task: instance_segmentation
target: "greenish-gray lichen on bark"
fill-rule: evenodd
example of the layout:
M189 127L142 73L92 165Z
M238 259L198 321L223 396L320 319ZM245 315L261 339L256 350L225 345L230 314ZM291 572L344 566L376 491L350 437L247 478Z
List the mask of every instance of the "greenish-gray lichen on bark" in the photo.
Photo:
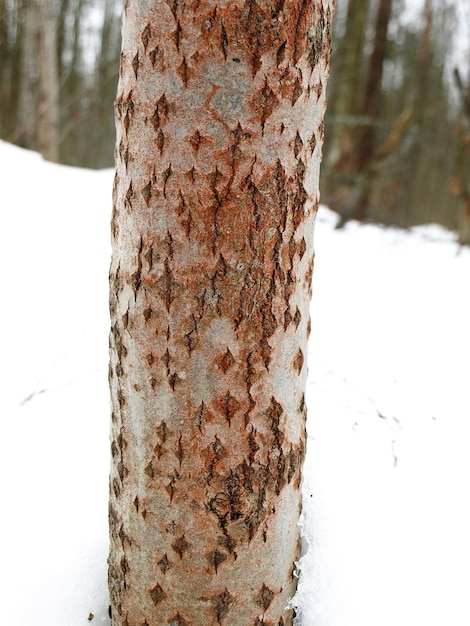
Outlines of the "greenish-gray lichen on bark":
M117 139L111 277L110 381L112 400L109 579L114 626L232 624L292 624L292 611L286 607L295 590L301 468L305 450L305 389L310 283L313 266L313 225L316 212L332 7L330 2L240 0L235 2L199 0L187 3L172 1L128 3L125 13L120 84L116 101Z

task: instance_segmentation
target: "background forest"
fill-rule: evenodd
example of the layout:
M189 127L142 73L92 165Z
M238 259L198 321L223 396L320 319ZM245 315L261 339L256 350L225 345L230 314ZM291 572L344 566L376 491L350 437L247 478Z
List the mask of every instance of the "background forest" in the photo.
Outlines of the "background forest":
M470 115L469 62L470 4L462 0L337 0L328 109L325 124L325 142L322 175L322 201L339 214L339 227L350 219L408 226L436 221L458 232L460 243L470 243ZM40 152L46 159L93 169L113 166L114 131L113 105L119 64L122 0L0 0L0 138Z

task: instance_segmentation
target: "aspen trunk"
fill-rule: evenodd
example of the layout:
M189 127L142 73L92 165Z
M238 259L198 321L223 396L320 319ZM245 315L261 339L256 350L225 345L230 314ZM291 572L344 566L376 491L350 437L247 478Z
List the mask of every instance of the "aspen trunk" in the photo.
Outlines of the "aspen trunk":
M292 611L287 605L295 590L301 471L305 450L305 388L310 286L313 264L313 228L317 202L333 1L281 0L195 0L184 3L177 0L130 0L125 9L120 81L116 103L117 130L116 173L112 227L110 381L112 395L109 580L113 626L292 625Z

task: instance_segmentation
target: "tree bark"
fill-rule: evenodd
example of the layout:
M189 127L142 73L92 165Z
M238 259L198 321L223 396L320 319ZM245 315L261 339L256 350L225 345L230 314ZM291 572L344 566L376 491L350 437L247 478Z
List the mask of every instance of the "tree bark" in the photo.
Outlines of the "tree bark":
M318 203L318 188L333 1L293 0L195 0L185 3L174 0L130 0L125 9L120 77L116 106L117 131L116 174L112 225L110 383L112 397L109 580L113 626L292 625L289 602L295 591L301 471L305 450L305 388L310 286L313 264L313 226Z

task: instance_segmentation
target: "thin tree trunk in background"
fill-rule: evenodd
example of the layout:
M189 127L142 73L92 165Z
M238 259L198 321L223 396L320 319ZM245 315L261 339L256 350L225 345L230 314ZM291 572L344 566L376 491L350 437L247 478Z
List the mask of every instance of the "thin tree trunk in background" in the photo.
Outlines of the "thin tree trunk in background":
M38 151L48 160L59 161L59 137L60 119L59 96L59 72L57 52L57 27L56 4L55 0L38 0L40 20L39 37L39 84L38 88L39 94L37 137Z
M429 147L422 139L427 133L436 134L436 121L433 117L430 97L434 89L434 80L433 63L435 55L432 36L433 32L434 9L432 0L425 0L422 19L423 23L415 65L415 75L416 89L413 95L413 122L417 139L411 149L408 157L413 165L413 177L409 184L407 198L410 214L410 222L414 224L417 219L423 222L429 221L429 204L432 197L437 192L433 187L433 180L429 180ZM433 195L428 194L430 189ZM422 182L426 181L425 187Z
M459 70L455 68L453 74L455 83L460 95L464 121L464 127L459 134L460 146L455 166L455 173L451 181L451 188L454 194L458 197L460 206L458 226L459 242L462 244L470 245L470 184L466 175L468 171L468 161L470 157L470 88L465 86L462 80Z
M0 76L1 83L0 120L0 129L3 137L9 139L10 135L15 133L17 121L19 86L19 78L21 71L21 47L22 25L20 17L21 12L18 0L9 2L2 2L0 6Z
M39 18L38 7L35 0L26 0L23 4L23 34L21 38L22 53L21 58L21 72L19 78L19 84L18 111L16 137L19 145L32 150L35 146L35 138L37 123L37 112L38 108L37 93L38 49L39 25Z
M65 71L64 53L67 49L68 52L68 26L67 22L69 15L70 0L60 0L57 22L57 52L58 66L59 82L61 86L63 84Z
M330 113L340 120L349 116L353 116L359 113L361 88L361 77L364 60L364 49L370 0L349 0L346 22L346 28L344 36L340 39L338 50L334 53L341 62L337 69L335 83L334 98L330 106L332 107ZM348 169L350 165L353 153L352 126L343 120L335 123L329 136L328 161L329 165L339 170Z
M380 0L375 29L374 46L370 61L369 69L366 86L363 111L363 115L375 119L378 117L384 63L386 54L388 26L391 14L392 0ZM364 128L361 134L357 150L357 168L360 172L365 169L373 157L375 140L375 126L371 124Z
M177 1L130 0L124 17L121 74L116 103L117 120L116 181L112 226L110 383L112 399L109 584L114 626L292 625L292 610L286 607L295 590L295 563L299 554L298 524L301 502L300 483L305 447L305 388L310 286L313 264L313 228L317 202L333 1L309 3L304 0L199 0L183 4Z
M3 104L0 108L0 131L2 135L6 132L7 116L5 110L9 92L9 85L7 64L9 60L9 53L7 19L7 9L5 0L0 0L0 57L2 61L0 64L0 102Z
M98 120L95 137L96 144L95 162L97 166L106 166L107 160L112 152L112 146L114 142L114 119L108 114L113 108L113 104L116 93L116 86L118 74L118 65L115 60L119 58L120 46L120 25L121 21L116 14L116 5L115 0L104 0L103 7L103 21L101 31L101 42L95 75L96 111Z

